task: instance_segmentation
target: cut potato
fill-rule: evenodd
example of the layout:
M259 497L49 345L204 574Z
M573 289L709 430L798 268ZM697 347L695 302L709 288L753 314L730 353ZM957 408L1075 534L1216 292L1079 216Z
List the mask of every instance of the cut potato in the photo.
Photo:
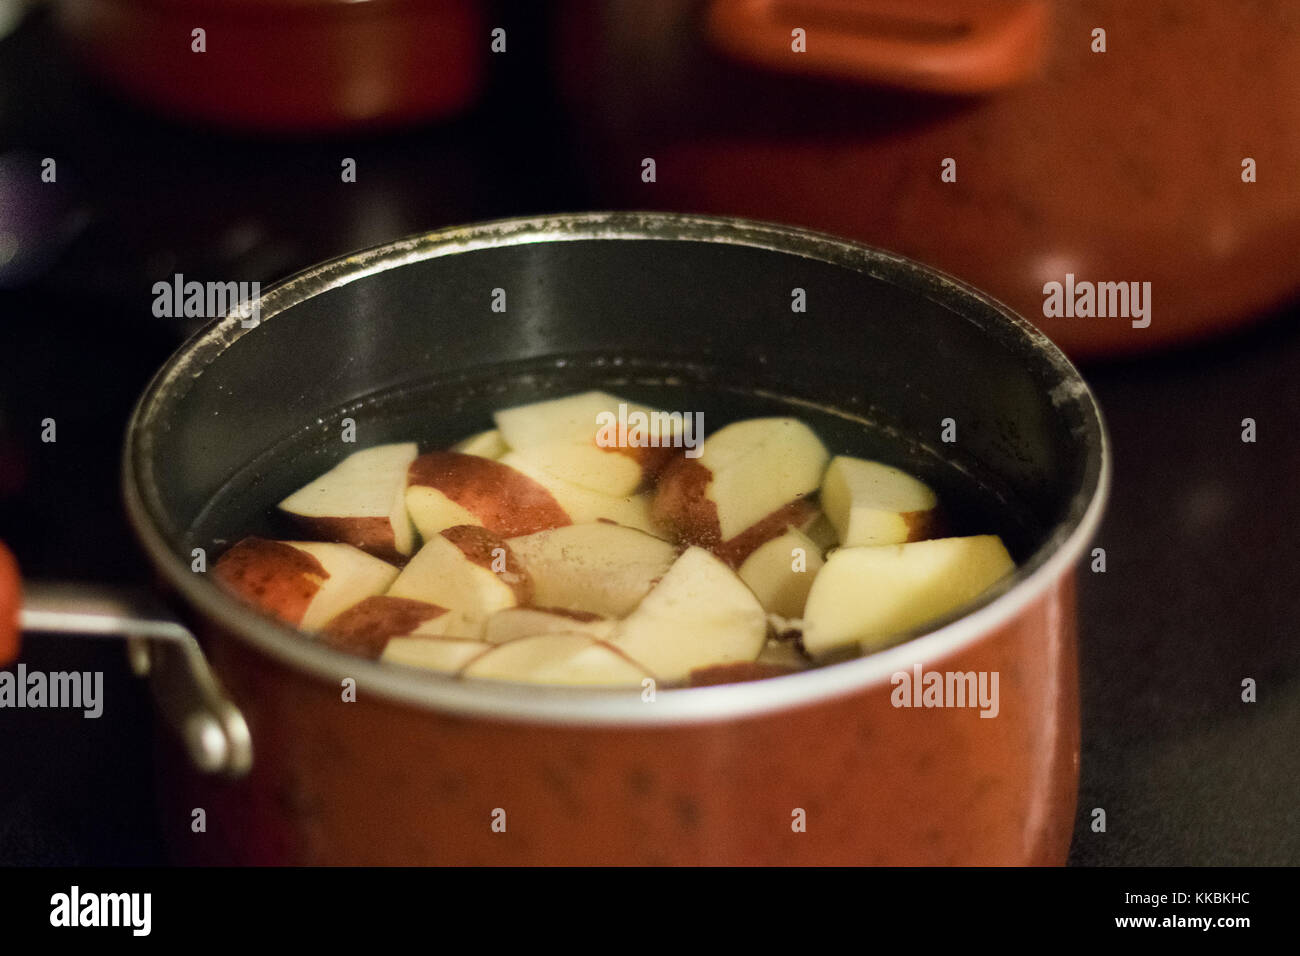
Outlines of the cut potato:
M573 525L509 539L507 543L531 576L534 584L534 601L538 606L563 608L617 618L631 613L650 590L656 580L666 573L676 558L676 549L670 544L640 530L619 525L599 522Z
M806 425L793 418L762 418L735 422L706 439L699 459L676 458L663 470L653 502L653 518L679 541L715 550L735 567L761 544L783 533L788 526L799 526L813 519L816 510L803 499L818 488L829 456L821 441Z
M535 460L523 453L513 451L502 457L500 464L508 466L532 480L547 491L558 504L567 520L550 524L545 527L556 527L568 524L580 524L604 521L639 529L654 534L656 527L650 516L650 498L646 495L612 496L595 491L562 479L540 467Z
M643 665L662 681L685 680L692 670L710 665L754 660L762 650L767 630L766 614L753 593L726 564L701 547L688 548L629 616L617 626L609 642Z
M499 644L525 637L551 633L578 633L602 640L609 636L615 625L614 621L589 612L550 608L517 607L504 609L495 613L487 621L482 639L493 644Z
M823 511L815 511L799 529L805 533L819 548L823 556L829 551L839 545L838 536L833 526Z
M908 632L959 609L1016 568L1000 538L991 535L926 540L896 545L841 548L832 553L812 584L803 615L803 641L805 649L814 656L855 644L865 651L881 649Z
M809 537L797 529L792 529L758 547L739 567L738 574L754 593L766 611L788 618L801 618L807 596L816 575L824 563L820 549Z
M221 586L236 596L287 623L307 631L316 631L343 610L369 596L383 592L399 576L397 568L351 545L335 543L301 542L284 542L249 536L224 553L213 568L214 577Z
M772 513L736 537L724 542L711 550L732 568L737 568L762 545L788 531L809 525L815 519L816 509L808 500L798 499Z
M921 540L931 536L937 524L938 498L927 485L903 471L881 463L847 456L838 456L829 463L821 488L822 509L835 530L839 544L844 547L895 544Z
M378 658L391 637L406 636L440 627L436 622L447 613L445 608L426 602L384 595L369 597L339 614L324 627L321 638L322 642L343 651L365 657Z
M473 638L480 636L489 617L501 609L527 603L532 597L532 580L505 541L483 528L476 526L460 526L444 530L427 541L388 590L388 596L413 599L446 608L448 613L430 622L442 634Z
M757 659L757 663L787 668L791 672L807 669L812 664L805 655L800 652L795 642L788 640L768 639L765 644Z
M559 479L588 490L615 497L623 497L635 493L642 483L644 477L641 463L633 456L621 453L620 449L604 449L591 444L550 443L517 450L511 453L511 463L526 462L529 468L543 471Z
M498 429L489 429L470 436L452 446L450 451L492 459L498 459L509 450Z
M494 645L471 639L453 637L395 636L387 644L383 651L381 661L425 669L443 673L454 674L491 649Z
M664 444L681 430L681 421L649 407L630 402L602 391L590 391L501 410L493 417L506 443L515 450L556 443L595 445L603 423L618 418L620 405L626 407L625 419L637 414L658 422L661 427L649 436Z
M473 660L461 673L467 677L556 685L587 686L638 686L649 676L644 668L607 644L594 640L585 634L571 633L552 633L523 638L499 645Z
M508 446L531 465L571 484L615 498L632 494L680 450L684 421L681 413L666 413L597 390L502 410L494 417Z
M414 530L406 510L405 493L407 469L418 454L415 442L378 446L353 453L333 468L280 503L279 508L296 519L307 533L329 540L353 545L386 560L396 560L411 554L414 548Z
M537 402L500 410L494 414L494 420L506 443L514 450L553 443L592 444L599 426L598 419L602 414L612 412L616 414L620 399L602 391L591 391Z
M447 527L478 525L504 537L528 533L571 523L567 513L548 490L531 478L501 462L471 454L437 451L418 456L409 466L406 503L409 514L423 537L428 541Z

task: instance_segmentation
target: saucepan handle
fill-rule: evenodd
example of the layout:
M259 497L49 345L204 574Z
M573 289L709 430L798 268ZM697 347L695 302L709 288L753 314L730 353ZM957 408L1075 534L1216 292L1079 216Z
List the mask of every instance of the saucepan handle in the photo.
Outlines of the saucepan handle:
M22 582L13 554L0 543L0 667L16 661L21 647L21 633L46 633L125 639L134 672L150 679L153 695L164 720L179 736L195 765L202 771L234 777L245 775L252 765L251 737L244 717L222 689L193 634L146 592L81 584Z
M1038 69L1046 47L1049 0L713 0L708 9L706 30L713 43L733 56L767 68L790 72L817 74L842 81L885 84L933 92L969 94L989 92L1021 81ZM804 49L796 51L795 31L802 30Z
M0 667L6 666L16 660L20 649L19 609L22 601L22 583L15 558L6 546L0 541Z

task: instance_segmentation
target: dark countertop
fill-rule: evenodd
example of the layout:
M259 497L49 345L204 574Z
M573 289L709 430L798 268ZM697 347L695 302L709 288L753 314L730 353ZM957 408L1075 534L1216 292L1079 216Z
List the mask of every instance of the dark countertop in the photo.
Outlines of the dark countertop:
M496 78L482 109L447 126L359 141L256 142L191 130L146 116L89 88L57 50L47 23L37 17L0 44L0 157L57 155L69 186L67 207L46 211L70 236L38 281L0 291L0 460L25 472L23 487L0 487L0 539L10 542L31 576L141 582L148 574L120 513L117 468L121 434L130 406L152 372L188 331L149 315L152 279L171 273L266 281L316 261L407 233L451 223L593 204L571 170L565 125L543 87L520 80L539 65L522 56ZM1106 574L1081 573L1083 744L1079 815L1071 861L1081 864L1300 864L1300 747L1300 650L1295 621L1300 618L1300 313L1293 309L1242 335L1176 354L1085 367L1109 421L1116 462L1112 504L1097 543L1107 551ZM0 750L0 863L146 863L164 859L152 799L151 703L114 645L33 639L29 666L104 670L109 708L98 722L63 713L6 711ZM340 155L358 158L359 183L341 187L337 170ZM35 424L48 416L58 421L58 444L42 445ZM1240 441L1242 418L1257 419L1258 442ZM1258 703L1241 702L1241 681L1258 682ZM1106 833L1089 829L1093 807L1106 810ZM517 120L507 129L490 118L503 109Z
M1293 311L1251 333L1172 356L1083 369L1101 401L1113 443L1116 470L1110 507L1096 543L1107 551L1106 574L1081 573L1082 784L1072 861L1093 864L1300 864L1300 746L1300 652L1295 621L1300 618L1300 431L1300 315ZM1095 806L1107 809L1107 833L1092 834L1085 815ZM1241 421L1248 416L1258 422L1257 443L1243 443ZM1257 703L1242 702L1242 682L1247 677L1258 683Z

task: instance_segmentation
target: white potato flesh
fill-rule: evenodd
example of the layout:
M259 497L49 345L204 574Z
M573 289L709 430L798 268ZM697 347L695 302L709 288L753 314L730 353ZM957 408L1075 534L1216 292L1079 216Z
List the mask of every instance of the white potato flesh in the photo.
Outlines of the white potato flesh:
M717 664L755 660L762 649L767 631L767 617L757 598L727 565L704 549L693 546L684 552L632 613L615 630L610 642L664 681L684 680L694 669Z
M926 520L938 505L938 498L926 484L901 470L878 462L846 456L838 456L829 463L821 488L821 507L834 528L840 545L845 547L904 543L923 536Z
M899 636L960 609L1016 568L1000 538L992 535L927 540L896 545L841 548L832 553L814 581L803 614L803 640L806 651L815 656L855 644L868 653L893 643Z

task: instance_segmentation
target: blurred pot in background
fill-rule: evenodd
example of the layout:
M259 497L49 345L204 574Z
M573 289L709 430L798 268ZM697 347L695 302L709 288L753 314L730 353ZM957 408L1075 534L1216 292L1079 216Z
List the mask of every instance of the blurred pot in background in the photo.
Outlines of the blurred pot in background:
M1093 0L1048 5L1042 0L669 0L649 6L624 0L569 0L557 30L557 68L567 101L581 122L597 202L753 216L812 226L896 250L968 279L1020 310L1075 356L1136 352L1226 329L1283 304L1300 289L1300 197L1290 173L1300 166L1300 7L1283 1L1233 4L1180 0L1139 4ZM1152 322L1136 329L1126 317L1044 316L1044 283L1065 281L1069 272L1080 282L1150 282ZM656 160L656 182L641 181L642 159ZM947 158L955 160L955 182L940 179ZM1253 160L1257 182L1243 181L1245 160Z
M89 69L129 97L172 115L233 128L299 133L398 125L447 117L469 107L481 91L490 41L482 0L98 0L57 0L59 24Z

